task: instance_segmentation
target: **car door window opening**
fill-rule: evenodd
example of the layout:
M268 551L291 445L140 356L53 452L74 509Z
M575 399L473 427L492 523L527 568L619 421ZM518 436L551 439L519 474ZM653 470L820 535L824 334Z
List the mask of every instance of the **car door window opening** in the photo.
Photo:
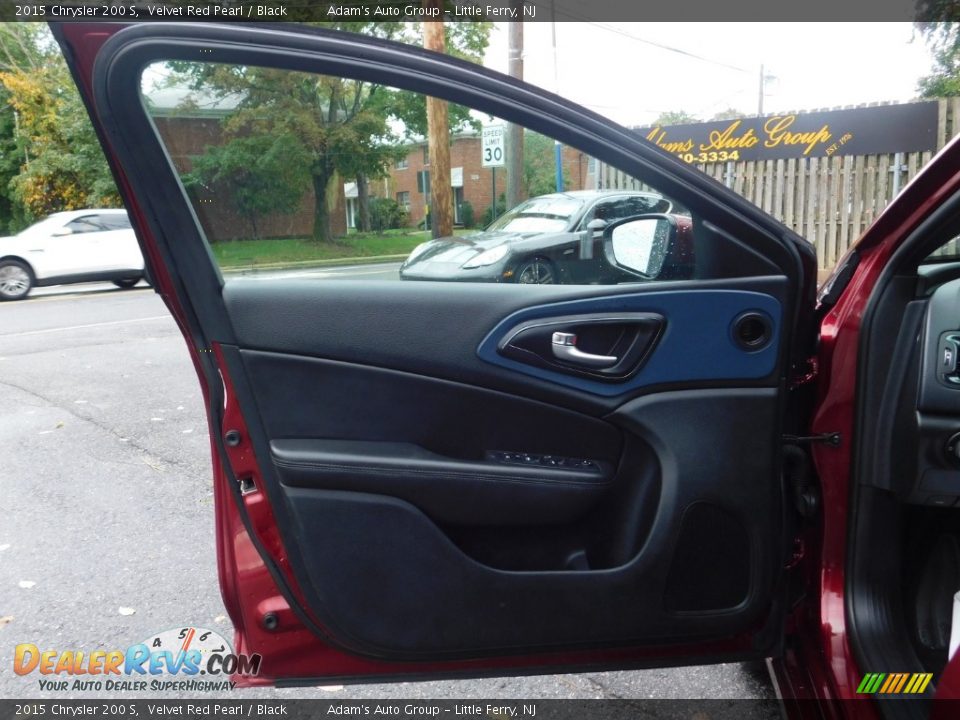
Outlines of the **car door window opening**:
M553 139L528 129L523 131L522 176L513 179L505 167L489 167L483 163L481 128L502 126L504 121L466 106L450 103L451 194L455 206L450 214L457 222L438 238L433 226L442 219L433 202L421 120L415 109L426 99L417 93L344 78L258 67L176 62L149 65L142 78L142 95L221 268L274 266L290 255L321 263L339 255L405 257L400 267L400 279L498 283L590 285L656 281L660 270L638 273L613 260L600 226L643 214L676 212L692 233L689 213L643 180L618 172L601 177L598 165L576 147L562 146L561 155L570 168L562 192L548 192L554 180L553 160L543 150L553 148ZM271 87L293 90L306 86L337 89L299 102ZM306 113L312 132L290 130L283 119L292 111ZM352 144L309 144L319 137L339 138L349 129ZM511 209L504 206L507 189L525 199ZM348 97L352 104L331 112L330 103ZM689 266L694 266L695 250L691 243L686 252Z

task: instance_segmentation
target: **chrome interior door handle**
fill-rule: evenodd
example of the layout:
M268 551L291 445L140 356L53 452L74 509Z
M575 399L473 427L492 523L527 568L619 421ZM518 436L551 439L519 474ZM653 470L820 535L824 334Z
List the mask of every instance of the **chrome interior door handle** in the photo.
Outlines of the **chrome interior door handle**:
M592 354L583 352L576 347L577 336L572 333L554 332L552 336L552 348L553 354L558 360L595 368L604 368L614 366L618 361L619 357Z

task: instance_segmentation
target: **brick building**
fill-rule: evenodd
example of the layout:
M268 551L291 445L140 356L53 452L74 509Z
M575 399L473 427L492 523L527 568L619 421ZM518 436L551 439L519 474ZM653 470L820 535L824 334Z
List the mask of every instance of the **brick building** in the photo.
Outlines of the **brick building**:
M453 136L450 149L450 180L454 202L454 222L459 225L464 221L463 203L467 202L472 206L475 222L479 222L482 215L492 204L494 193L494 173L496 177L496 195L498 199L498 212L503 212L499 197L506 192L507 176L505 167L495 169L482 166L480 133L466 132ZM424 183L424 172L429 177L428 184L436 180L430 173L430 163L427 142L410 143L408 154L391 169L389 177L370 183L371 195L393 198L410 212L410 224L416 226L423 222L427 207L430 201L429 186ZM593 189L595 163L593 159L573 148L564 145L562 155L565 190ZM346 189L348 224L354 228L355 212L352 208L355 186L347 185Z
M181 174L191 171L191 157L202 155L207 147L222 144L221 113L210 113L187 116L182 111L168 115L155 110L152 116L177 171ZM194 207L208 240L212 242L252 237L252 229L248 221L238 214L226 196L226 192L214 187L196 194ZM261 238L309 236L313 226L314 196L312 190L306 189L297 212L290 214L271 214L257 219L257 229ZM347 231L346 203L341 183L335 183L337 190L327 199L331 212L331 225L335 236L344 236Z
M494 195L494 169L481 166L481 136L475 132L466 132L453 136L450 149L451 168L449 181L453 191L455 224L464 224L464 202L472 206L474 223L478 224L492 203ZM392 198L408 210L412 228L422 225L430 199L429 184L435 181L431 169L427 142L410 143L407 156L395 164L387 177L371 180L369 186L371 196ZM222 144L222 112L168 113L154 109L154 120L177 170L182 174L191 171L191 158L202 154L207 147ZM195 209L208 238L212 241L248 238L253 234L249 222L238 214L226 196L226 192L214 187L197 194ZM257 228L260 238L309 236L313 223L314 198L312 190L306 189L298 211L291 214L278 213L257 218ZM341 237L358 224L356 182L336 182L328 198L334 234ZM595 188L595 160L575 149L564 145L562 155L565 189L574 190ZM507 178L506 167L495 168L498 214L504 211L501 196L506 192Z

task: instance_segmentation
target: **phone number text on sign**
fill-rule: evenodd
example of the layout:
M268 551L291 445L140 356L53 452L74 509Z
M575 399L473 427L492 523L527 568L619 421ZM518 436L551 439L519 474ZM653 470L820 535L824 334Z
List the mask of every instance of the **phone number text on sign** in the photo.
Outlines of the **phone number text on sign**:
M706 163L736 161L740 160L740 154L738 150L732 151L718 151L702 152L694 154L689 152L676 154L683 161L691 164L698 163Z

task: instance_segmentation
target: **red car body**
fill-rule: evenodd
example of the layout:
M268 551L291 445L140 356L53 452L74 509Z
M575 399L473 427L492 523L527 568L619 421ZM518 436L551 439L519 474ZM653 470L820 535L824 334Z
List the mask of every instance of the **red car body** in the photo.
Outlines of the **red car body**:
M936 208L960 188L960 143L953 141L936 157L874 222L836 267L840 270L851 253L858 252L860 260L841 298L822 318L816 380L818 400L811 429L812 434L837 431L850 438L854 431L856 383L861 321L868 302L883 271L897 247ZM797 698L853 700L865 670L859 667L850 645L845 608L845 575L852 452L849 443L834 449L814 448L814 458L823 489L823 533L810 545L810 580L817 584L820 604L804 608L795 619L803 655L789 656L774 665L781 682ZM872 718L879 716L871 703L862 702L844 706L857 717ZM946 698L956 698L955 690L943 685L941 695ZM958 667L955 659L949 667Z

